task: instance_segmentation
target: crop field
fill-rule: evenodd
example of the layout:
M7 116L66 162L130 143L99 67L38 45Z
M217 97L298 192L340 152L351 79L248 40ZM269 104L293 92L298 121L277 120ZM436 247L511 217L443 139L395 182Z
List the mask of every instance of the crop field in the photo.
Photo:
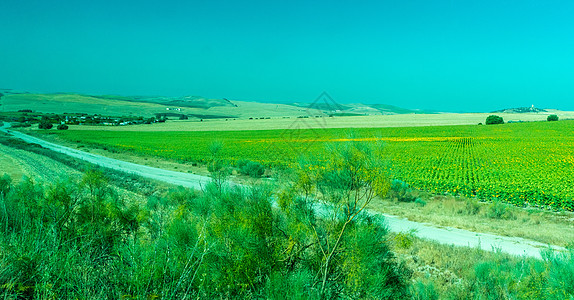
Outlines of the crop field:
M202 162L209 158L208 146L215 141L221 141L224 146L221 154L233 163L241 159L258 161L270 166L288 166L295 163L301 154L307 153L320 155L327 143L338 143L353 140L361 142L384 142L385 156L381 158L390 161L390 171L393 178L405 181L414 187L432 192L458 194L488 200L499 200L518 205L533 205L574 210L574 121L538 122L483 126L475 125L455 126L380 128L231 131L194 131L140 132L86 130L78 131L73 130L57 132L58 137L68 141L122 151L131 151L136 154L151 155L182 161L195 161Z

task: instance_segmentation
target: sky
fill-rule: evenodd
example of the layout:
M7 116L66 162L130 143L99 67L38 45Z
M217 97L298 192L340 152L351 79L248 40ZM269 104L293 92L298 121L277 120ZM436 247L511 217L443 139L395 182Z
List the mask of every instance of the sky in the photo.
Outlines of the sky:
M250 101L279 102L311 102L324 91L339 103L376 103L441 111L488 111L510 107L531 106L574 111L574 1L443 0L344 1L240 1L52 0L0 0L0 88L39 92L69 92L95 94L184 96L189 95Z

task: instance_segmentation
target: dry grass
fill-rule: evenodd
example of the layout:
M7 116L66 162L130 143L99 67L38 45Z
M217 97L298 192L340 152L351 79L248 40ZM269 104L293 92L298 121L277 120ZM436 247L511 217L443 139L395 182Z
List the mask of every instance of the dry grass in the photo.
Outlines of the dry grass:
M12 149L3 145L0 145L0 177L7 173L11 177L14 182L19 182L23 176L31 176L26 171L23 166L22 162L10 155Z
M475 232L490 233L505 236L520 237L544 243L562 246L571 245L574 240L574 213L568 212L555 212L534 208L520 208L500 203L495 208L493 203L486 203L461 197L433 195L419 195L425 203L419 201L407 203L388 200L380 200L374 201L371 208L376 211L404 217L412 221L431 223L440 226L460 228Z
M202 121L194 120L170 120L164 123L149 125L98 127L98 130L123 131L215 131L238 130L265 130L288 129L329 128L372 128L395 127L435 126L458 125L468 125L484 123L489 113L466 113L462 114L450 113L443 114L409 114L393 115L361 116L313 118L295 118L297 117L262 119L206 119ZM527 113L523 114L497 114L503 117L505 121L545 121L549 113ZM560 119L574 118L574 112L558 112ZM92 126L71 126L70 130L94 130ZM258 115L265 116L264 111ZM223 107L220 109L228 109Z

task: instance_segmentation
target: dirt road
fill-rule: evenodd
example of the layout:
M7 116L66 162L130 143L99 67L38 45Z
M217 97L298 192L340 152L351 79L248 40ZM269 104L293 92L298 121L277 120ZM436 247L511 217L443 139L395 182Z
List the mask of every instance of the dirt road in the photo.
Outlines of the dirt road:
M459 246L476 247L489 251L498 251L514 255L541 258L540 251L549 245L521 238L500 236L483 233L478 233L460 229L444 227L440 228L430 224L418 223L394 216L384 214L385 220L390 230L394 232L411 232L415 235L422 238L436 241L440 243ZM38 144L46 148L75 157L100 166L140 176L190 188L200 189L210 181L209 177L193 174L165 170L131 163L93 154L48 142L16 131L8 130L8 125L4 125L0 130L8 133L15 137L30 143ZM560 251L565 251L563 247L549 246L553 249Z

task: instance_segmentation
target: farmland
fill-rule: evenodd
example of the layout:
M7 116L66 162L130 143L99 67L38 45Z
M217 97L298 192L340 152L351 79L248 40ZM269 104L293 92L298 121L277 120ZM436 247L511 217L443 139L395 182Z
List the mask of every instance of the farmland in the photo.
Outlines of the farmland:
M259 161L269 166L284 167L294 164L302 153L320 154L326 144L353 140L363 142L380 142L384 144L386 155L382 158L389 161L391 175L395 178L404 181L417 188L433 192L456 194L488 200L499 200L520 206L531 205L573 210L574 174L574 121L536 122L486 126L479 125L385 128L264 130L254 131L196 131L138 132L89 130L58 132L58 137L66 141L143 155L156 156L183 162L204 162L208 157L208 146L216 140L225 144L222 153L232 164L241 159Z

